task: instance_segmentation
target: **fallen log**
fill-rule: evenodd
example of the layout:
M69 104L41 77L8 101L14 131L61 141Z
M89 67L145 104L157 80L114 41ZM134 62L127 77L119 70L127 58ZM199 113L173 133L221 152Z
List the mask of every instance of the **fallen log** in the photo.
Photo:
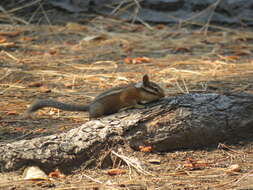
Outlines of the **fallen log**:
M141 146L152 146L152 150L161 152L188 148L192 149L212 146L216 146L220 142L233 139L253 132L253 95L244 93L236 94L229 94L225 95L212 93L206 94L189 94L173 97L168 97L151 104L146 109L139 109L129 110L88 122L79 127L63 133L59 135L53 135L5 144L0 144L0 163L3 171L15 170L27 165L36 165L45 169L60 168L71 170L82 165L88 165L97 161L101 153L124 142L129 144L132 148L137 149Z

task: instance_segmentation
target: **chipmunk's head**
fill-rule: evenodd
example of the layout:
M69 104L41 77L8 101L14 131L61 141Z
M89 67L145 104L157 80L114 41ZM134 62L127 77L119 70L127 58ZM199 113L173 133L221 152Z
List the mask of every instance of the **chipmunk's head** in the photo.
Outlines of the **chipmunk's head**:
M141 83L137 83L136 86L138 88L141 90L141 98L143 102L151 102L159 99L164 97L165 95L164 91L159 85L155 83L150 81L148 75L144 75Z

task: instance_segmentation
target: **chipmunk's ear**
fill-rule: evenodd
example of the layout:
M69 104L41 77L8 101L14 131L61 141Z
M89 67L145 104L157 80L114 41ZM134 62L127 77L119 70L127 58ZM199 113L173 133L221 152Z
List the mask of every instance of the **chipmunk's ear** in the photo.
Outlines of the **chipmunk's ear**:
M149 83L149 78L147 74L146 73L143 77L143 84L144 86L148 86L150 82Z

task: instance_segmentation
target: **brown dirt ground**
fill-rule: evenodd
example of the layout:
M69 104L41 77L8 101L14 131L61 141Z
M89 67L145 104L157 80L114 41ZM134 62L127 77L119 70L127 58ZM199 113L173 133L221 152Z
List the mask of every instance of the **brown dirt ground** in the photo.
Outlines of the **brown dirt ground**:
M55 109L44 109L36 113L33 119L23 119L21 116L31 102L38 98L52 98L71 103L87 103L100 92L111 87L137 81L146 73L164 88L168 96L178 94L192 92L212 92L221 93L229 91L253 93L253 32L248 28L233 28L209 26L209 31L205 33L205 27L192 29L187 25L173 26L155 25L150 27L138 24L131 24L120 20L98 16L87 18L72 19L59 16L54 23L53 17L49 17L52 24L16 25L2 24L0 28L0 124L0 137L1 143L12 142L23 139L29 139L41 136L60 133L81 125L88 120L87 113L80 113L59 111ZM80 169L62 179L55 179L51 181L40 181L34 182L22 180L21 171L0 174L0 189L59 189L186 189L253 189L253 159L252 140L243 138L225 148L219 148L215 145L201 150L182 150L160 154L136 152L124 146L122 150L125 155L139 160L152 175L147 175L137 172L132 168L125 165L117 166L126 170L126 174L109 176L105 170L99 168L89 169ZM231 164L238 164L241 171L231 172L226 172ZM200 166L187 167L186 160L194 162L201 162ZM157 164L149 163L149 159L157 159L161 162ZM147 63L138 57L148 57ZM124 58L137 58L132 60Z

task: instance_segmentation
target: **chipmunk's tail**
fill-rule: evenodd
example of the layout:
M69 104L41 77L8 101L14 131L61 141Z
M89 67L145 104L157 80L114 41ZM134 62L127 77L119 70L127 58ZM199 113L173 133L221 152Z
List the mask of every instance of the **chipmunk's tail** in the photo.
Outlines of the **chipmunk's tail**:
M28 114L36 111L45 107L50 107L57 108L62 110L71 111L88 111L89 109L89 105L80 105L68 104L64 103L49 99L45 100L39 100L35 102L30 106L26 112Z

